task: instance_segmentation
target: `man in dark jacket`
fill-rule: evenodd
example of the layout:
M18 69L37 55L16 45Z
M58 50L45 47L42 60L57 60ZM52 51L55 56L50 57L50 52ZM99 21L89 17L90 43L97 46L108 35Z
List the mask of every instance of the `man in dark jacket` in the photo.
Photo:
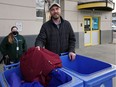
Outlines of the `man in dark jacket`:
M60 53L69 52L69 58L72 60L76 59L75 58L75 36L72 28L70 23L66 20L64 20L61 16L61 9L60 5L56 3L52 3L50 7L49 8L50 13L51 17L51 19L42 25L40 32L37 38L36 37L35 47L36 45L39 50L41 48L39 47L44 47L49 50L55 53L60 55Z

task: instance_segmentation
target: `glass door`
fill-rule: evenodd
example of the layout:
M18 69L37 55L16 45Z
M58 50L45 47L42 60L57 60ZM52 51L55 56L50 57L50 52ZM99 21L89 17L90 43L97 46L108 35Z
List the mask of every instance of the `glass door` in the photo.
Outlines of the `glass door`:
M84 46L96 45L100 43L99 37L100 39L99 28L99 17L84 17Z
M87 46L91 45L91 30L92 22L91 24L92 18L90 17L84 17L84 45Z
M93 17L92 20L92 33L91 31L92 37L92 45L98 45L100 42L99 37L100 39L99 28L99 17Z

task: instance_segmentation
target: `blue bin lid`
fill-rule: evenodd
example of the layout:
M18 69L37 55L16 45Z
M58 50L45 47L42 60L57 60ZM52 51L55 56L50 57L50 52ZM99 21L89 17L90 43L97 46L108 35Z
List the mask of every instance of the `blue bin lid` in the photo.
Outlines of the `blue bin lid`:
M78 55L76 55L76 59L73 61L70 60L68 56L69 55L63 55L65 56L60 56L60 57L62 61L63 67L65 67L72 70L76 72L85 75L83 74L87 75L85 74L91 74L99 71L107 68L111 67L111 64L110 64L97 60L84 56Z

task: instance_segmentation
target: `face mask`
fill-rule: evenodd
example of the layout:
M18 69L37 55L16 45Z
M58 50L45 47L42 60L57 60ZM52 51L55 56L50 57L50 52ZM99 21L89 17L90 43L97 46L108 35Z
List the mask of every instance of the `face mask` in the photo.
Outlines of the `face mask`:
M17 31L13 31L12 33L13 35L17 35L19 33Z

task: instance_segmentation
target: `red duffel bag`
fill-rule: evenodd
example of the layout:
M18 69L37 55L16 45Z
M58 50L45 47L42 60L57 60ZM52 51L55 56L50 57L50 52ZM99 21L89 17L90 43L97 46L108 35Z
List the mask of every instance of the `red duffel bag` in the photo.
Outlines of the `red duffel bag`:
M38 81L43 85L46 86L49 81L47 80L50 80L48 74L55 68L62 67L62 65L59 55L56 54L47 50L48 49L40 48L40 50L37 49L39 48L33 47L31 48L29 48L27 52L20 58L20 65L21 71L25 81L29 82Z

